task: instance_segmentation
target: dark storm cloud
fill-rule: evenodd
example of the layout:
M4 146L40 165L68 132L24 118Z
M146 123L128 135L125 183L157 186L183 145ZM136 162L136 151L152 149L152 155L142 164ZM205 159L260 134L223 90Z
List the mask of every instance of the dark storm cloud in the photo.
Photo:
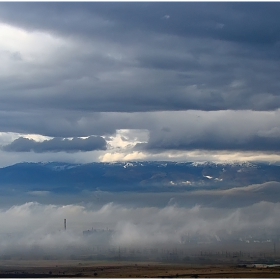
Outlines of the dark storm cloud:
M246 151L259 151L276 152L280 152L280 137L262 137L255 135L246 139L241 139L231 140L225 137L223 139L220 135L216 135L212 133L206 134L199 138L191 139L187 138L183 139L176 139L174 136L174 141L165 141L157 136L156 135L156 139L150 139L149 144L140 144L137 146L149 150L149 149L162 150L201 150L223 150Z
M70 3L14 3L0 3L0 35L4 38L0 44L0 59L3 66L0 70L0 131L27 134L39 134L51 137L85 137L92 135L108 137L116 134L118 129L144 129L149 132L149 139L144 148L150 153L166 150L218 150L279 152L279 135L280 82L279 78L280 66L280 30L279 19L280 5L276 3ZM199 121L194 112L189 109L196 110L202 116ZM268 115L266 111L276 111L274 116ZM24 145L29 149L29 139ZM221 116L212 117L222 111Z
M280 152L280 132L279 111L275 112L230 111L208 112L188 111L190 112L177 112L172 114L157 113L155 117L156 121L153 125L149 126L149 138L147 143L136 144L136 149L143 149L150 152L161 152L165 150L206 150L219 151L223 150L234 151L255 151Z
M63 113L59 111L54 110L51 112L34 110L36 111L22 112L0 111L0 125L1 131L9 132L14 131L27 134L33 133L53 137L86 137L89 135L100 135L113 134L116 132L116 128L125 120L120 116L115 117L105 116L99 113L85 114L71 111ZM3 122L5 118L7 121Z
M196 109L209 110L235 109L272 110L280 108L279 85L279 42L280 38L279 17L280 5L276 3L0 3L0 21L33 31L44 31L80 45L74 50L65 52L62 46L59 56L59 62L55 59L49 70L41 67L34 69L34 76L22 79L12 76L1 81L2 92L0 109L8 108L15 110L22 108L56 108L60 110L68 110L108 112L135 112ZM18 52L24 62L24 57Z
M75 34L108 36L100 31L106 31L111 35L108 31L117 31L118 35L123 34L124 27L129 32L137 30L150 31L181 36L208 37L240 42L269 44L277 42L280 37L279 33L278 16L280 8L279 3L166 3L56 3L3 3L1 9L1 17L3 20L33 29L49 30L55 32ZM94 23L100 22L97 29ZM41 13L45 13L46 17L41 17ZM65 18L71 19L66 22ZM21 13L22 9L25 13Z
M84 115L78 112L72 111L61 117L60 111L47 112L41 111L37 113L31 112L27 114L15 114L8 112L0 114L0 126L4 132L17 131L28 134L35 133L52 137L86 137L90 134L108 137L115 134L118 129L139 129L147 133L147 143L141 144L141 148L151 153L167 150L192 150L197 149L247 151L260 151L279 152L280 126L280 111L270 112L242 111L225 111L209 112L201 111L171 112L113 113L95 113ZM139 144L137 149L140 149Z
M7 145L2 147L3 151L14 152L28 152L33 151L37 153L50 152L62 152L60 151L69 152L85 151L102 150L106 150L106 142L103 137L97 136L91 136L85 139L79 138L73 138L72 140L60 138L54 138L50 140L46 140L42 142L38 142L34 140L22 137L15 140L11 143Z

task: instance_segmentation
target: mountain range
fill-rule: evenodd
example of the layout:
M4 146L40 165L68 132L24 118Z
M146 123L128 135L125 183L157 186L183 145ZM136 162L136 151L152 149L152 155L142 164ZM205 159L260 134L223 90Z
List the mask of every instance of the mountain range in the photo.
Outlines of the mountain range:
M59 193L69 192L73 193L86 190L93 191L97 190L115 192L126 191L149 192L156 192L183 191L199 189L224 189L254 184L261 184L266 182L275 181L280 182L280 166L276 164L244 162L240 163L221 163L205 162L201 163L191 162L147 162L140 162L92 163L86 164L73 164L57 162L21 163L6 167L0 169L0 191L9 189L17 190L42 191L49 191Z

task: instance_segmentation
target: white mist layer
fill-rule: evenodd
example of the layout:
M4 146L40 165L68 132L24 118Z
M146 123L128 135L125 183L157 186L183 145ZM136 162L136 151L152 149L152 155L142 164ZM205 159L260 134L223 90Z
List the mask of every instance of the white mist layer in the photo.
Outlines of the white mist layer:
M96 249L101 247L106 248L120 246L135 246L133 247L178 244L182 241L182 236L190 235L203 235L214 236L223 232L232 235L249 231L254 232L264 229L278 230L280 219L280 203L260 202L247 207L231 209L217 208L209 208L197 206L190 208L179 207L175 205L170 205L163 208L149 207L127 207L111 203L105 205L96 211L87 206L73 205L60 206L39 204L35 202L31 202L22 205L14 206L6 210L0 210L1 231L0 236L0 256L11 256L15 255L25 257L63 256L92 254ZM99 230L99 236L95 238L88 238L83 235L83 230L91 230L91 228L101 230L112 229L112 234L108 237ZM67 218L67 231L63 227L64 218Z

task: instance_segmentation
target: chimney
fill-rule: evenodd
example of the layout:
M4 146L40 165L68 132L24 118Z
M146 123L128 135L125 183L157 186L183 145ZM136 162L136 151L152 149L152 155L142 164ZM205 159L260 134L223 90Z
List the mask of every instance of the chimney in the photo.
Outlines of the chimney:
M64 229L66 232L66 219L64 219Z

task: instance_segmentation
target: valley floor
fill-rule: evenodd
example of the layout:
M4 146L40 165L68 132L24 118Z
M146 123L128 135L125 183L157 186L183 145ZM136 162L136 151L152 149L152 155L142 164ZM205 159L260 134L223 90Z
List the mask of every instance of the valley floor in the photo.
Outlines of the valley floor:
M171 264L140 262L135 263L129 262L114 262L80 261L44 260L43 261L37 260L32 261L20 260L5 260L0 262L0 278L48 278L52 277L59 278L68 278L72 277L77 278L137 278L280 278L280 267L239 267L235 265L201 265L179 264Z

